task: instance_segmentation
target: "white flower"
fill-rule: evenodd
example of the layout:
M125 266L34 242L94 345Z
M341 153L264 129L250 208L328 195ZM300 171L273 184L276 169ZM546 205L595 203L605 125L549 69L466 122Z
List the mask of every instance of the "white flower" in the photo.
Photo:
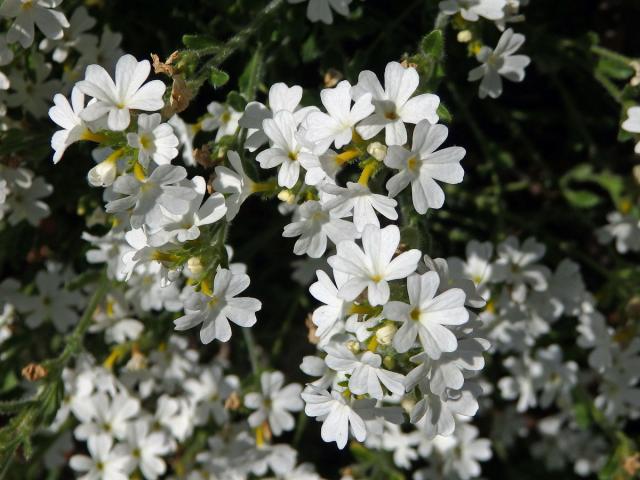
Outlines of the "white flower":
M301 87L296 85L289 87L283 83L276 83L270 87L268 97L269 108L261 103L255 101L248 103L242 116L239 121L240 126L247 129L247 138L245 142L245 148L252 152L267 142L268 138L263 130L263 120L270 118L276 113L283 110L288 111L292 113L297 124L301 122L309 112L316 109L316 107L310 107L298 108L302 97L303 91Z
M73 433L78 440L86 440L102 433L121 439L125 438L129 424L138 414L140 410L140 404L139 400L124 393L118 393L113 398L101 392L88 397L75 397L71 405L72 411L80 422Z
M98 100L89 104L84 110L81 115L84 120L93 121L108 115L107 123L110 130L119 131L126 129L130 122L130 110L157 111L165 105L162 98L166 88L164 83L158 79L143 85L149 75L151 67L149 62L145 60L139 62L131 55L124 55L117 62L115 73L115 83L104 68L99 65L89 65L86 70L85 79L77 83L77 87L84 93Z
M452 352L456 350L458 343L455 335L445 325L461 325L468 321L469 315L464 306L465 300L465 294L461 289L457 288L450 289L436 296L437 291L440 281L437 272L428 272L422 275L411 275L407 280L407 288L409 296L409 304L393 300L384 306L383 315L390 320L404 322L393 338L393 346L398 352L403 353L410 349L418 336L426 353L432 358L439 359L443 352Z
M96 25L96 19L90 16L87 10L84 6L77 7L69 20L69 27L64 33L62 38L55 40L47 38L43 39L39 45L40 50L47 52L53 51L52 59L58 63L64 63L67 59L71 50L74 49L81 53L96 47L97 41L97 37L93 35L85 33L91 29Z
M351 142L353 129L358 122L367 117L375 110L371 101L372 95L368 93L360 96L352 107L351 84L345 80L339 83L335 88L321 90L321 97L322 102L328 113L318 112L312 112L305 118L305 138L312 143L318 143L318 153L324 153L333 142L338 149Z
M215 168L215 178L212 184L215 191L225 194L225 201L227 208L226 216L229 221L235 218L242 204L254 191L254 182L246 175L239 155L234 151L228 150L227 157L233 169L223 166L219 166Z
M87 65L97 63L103 65L107 68L111 69L115 65L117 61L124 53L120 47L122 40L122 34L117 32L112 32L108 26L104 26L99 43L89 43L82 48L82 55L78 62L81 65Z
M478 21L480 16L489 20L501 20L504 16L504 9L507 4L507 0L446 0L439 3L439 8L445 15L454 15L459 12L465 20L473 22Z
M345 346L340 344L334 345L329 344L325 348L327 354L325 361L328 367L336 371L351 374L348 385L351 392L358 395L367 394L376 399L380 400L385 396L381 384L385 386L389 391L397 395L402 395L405 391L403 375L381 368L382 362L382 357L369 351L365 351L359 358Z
M170 214L166 215L168 219L168 223L162 225L161 229L153 234L150 240L151 246L161 246L169 241L176 240L181 243L195 239L200 236L200 227L211 224L216 222L224 216L227 210L223 196L219 193L214 193L208 197L204 203L202 201L206 192L206 182L202 176L196 176L189 181L196 195L189 203L189 207L188 211L181 215L174 215Z
M608 224L596 231L598 241L603 244L608 243L615 239L615 245L616 249L619 253L624 254L630 251L640 251L640 220L631 214L625 214L615 211L607 215Z
M134 175L129 174L118 177L113 185L114 192L124 195L124 197L106 203L106 211L110 213L114 212L131 211L131 224L132 228L138 228L145 224L151 227L157 227L167 222L167 218L164 214L162 208L174 215L183 215L189 210L190 202L197 195L194 189L176 184L187 177L187 173L183 166L161 165L148 176L140 180Z
M320 258L326 250L328 237L335 244L345 240L353 240L358 237L358 233L353 223L342 219L335 213L323 207L319 201L307 201L298 208L296 221L284 227L283 237L301 237L296 241L293 252L297 255L306 254L313 258Z
M202 121L201 124L202 131L212 131L217 130L215 141L218 142L223 136L230 135L234 135L239 126L239 120L243 113L235 111L231 106L217 102L212 102L207 106L208 113Z
M182 156L184 163L188 166L195 166L196 162L193 153L194 148L193 143L194 138L199 129L197 125L188 124L176 114L169 119L167 123L172 126L178 138L180 147L182 150Z
M349 303L340 297L338 291L349 279L348 275L339 271L334 271L334 276L336 280L335 284L327 274L321 270L317 270L316 273L318 280L308 288L312 296L324 304L313 311L312 320L317 327L316 336L320 337L319 346L325 345L332 335L341 331L344 326L344 320L347 314Z
M308 416L317 417L324 422L321 429L321 437L326 442L330 442L335 441L339 449L343 449L346 445L350 430L355 439L361 442L365 440L367 432L364 421L360 415L355 411L342 394L334 390L330 393L326 390L322 390L309 385L301 395L305 402L305 412Z
M547 289L551 273L548 267L535 263L543 257L546 251L545 245L537 242L534 238L529 238L520 246L517 238L510 236L497 246L498 259L495 263L495 281L504 281L513 286L511 294L512 298L518 302L524 302L529 286L536 291L543 291Z
M448 264L452 277L457 279L462 278L467 278L473 281L478 293L484 301L488 300L490 294L488 286L489 282L493 281L493 272L494 268L491 262L491 258L493 253L493 245L489 242L479 242L475 240L471 240L466 247L466 262L454 257L448 259ZM482 301L477 304L470 304L474 307L483 307ZM469 302L470 296L473 292L467 292L467 302ZM477 302L481 299L472 299Z
M207 294L200 292L195 292L190 295L185 302L185 315L174 321L176 330L186 330L202 324L200 335L202 343L206 344L215 339L225 342L231 338L231 328L229 324L229 320L242 327L250 327L256 323L256 317L255 313L261 309L261 302L253 298L247 297L233 298L248 287L250 282L249 276L245 274L235 274L228 270L223 268L216 273L214 280L213 291Z
M47 217L50 212L49 206L41 199L51 195L54 188L41 177L34 177L33 172L22 168L15 169L15 175L23 177L25 181L12 182L11 189L11 193L6 200L9 206L10 214L8 220L10 225L15 225L21 221L26 219L32 226L37 226L41 220Z
M127 141L129 146L138 149L138 161L147 168L151 157L157 165L169 164L178 154L177 147L179 143L178 139L174 133L173 128L167 123L161 123L161 116L158 112L150 115L144 114L140 114L138 118L138 129L137 133L127 133Z
M31 63L34 75L27 75L27 72L20 70L14 70L10 76L11 87L13 91L7 95L6 100L7 106L17 108L21 108L38 118L44 117L48 110L51 100L55 93L62 89L62 84L60 80L56 79L48 79L52 69L51 64L45 61L44 57L39 53L33 53L31 56Z
M358 247L354 241L344 241L339 243L337 247L337 254L329 258L328 262L334 270L341 271L352 276L340 289L340 296L349 301L354 300L364 289L368 289L368 300L371 305L383 305L389 300L390 292L388 281L404 278L414 272L421 255L420 251L415 249L404 252L392 259L400 242L400 233L398 227L393 224L381 229L369 224L364 229L362 237L362 248Z
M349 16L349 5L352 0L308 0L307 12L307 16L310 21L315 22L321 21L327 24L332 24L333 19L332 8L337 13L344 16ZM307 0L288 0L289 3L294 4L301 3Z
M64 277L62 272L51 269L50 271L42 270L36 274L35 283L38 293L25 299L16 306L20 312L26 315L25 323L32 329L39 327L46 319L52 321L56 329L61 332L69 330L77 321L79 317L76 309L84 305L83 295L76 291L68 291L64 289Z
M413 408L411 412L411 422L416 423L420 422L420 427L424 431L428 438L433 438L437 435L449 436L455 431L455 415L470 417L474 416L478 409L478 403L476 399L469 390L464 390L458 391L448 390L441 395L436 395L430 392L423 392L424 396Z
M142 419L129 424L127 432L126 443L128 466L130 472L138 467L146 479L154 480L165 473L166 469L165 461L161 457L169 454L172 450L172 446L166 434L160 431L150 432L150 422L146 419Z
M304 405L301 397L302 385L295 383L289 384L283 388L284 376L280 371L270 373L264 371L260 377L262 393L249 393L245 396L244 405L255 411L249 416L248 421L251 427L256 428L268 420L272 432L277 436L284 432L294 429L294 418L289 412L300 411Z
M283 187L292 188L298 180L300 169L300 160L313 161L314 155L300 143L297 137L297 128L298 124L292 113L284 109L274 114L274 118L268 118L263 121L263 130L271 142L271 147L259 153L256 158L262 168L272 168L280 165L278 175L278 184Z
M401 146L392 145L388 149L384 162L388 167L401 171L388 180L386 187L393 198L411 183L413 205L418 213L423 214L430 208L441 208L444 202L444 193L435 180L451 184L461 183L465 172L460 165L460 161L466 153L463 147L448 147L441 150L437 150L447 137L448 131L447 127L439 124L433 125L426 120L422 120L416 125L413 135L413 142L411 152Z
M395 209L397 201L384 195L373 193L368 186L353 182L348 182L346 188L330 184L324 184L320 190L336 196L325 203L325 208L332 211L334 215L341 217L353 214L353 222L358 231L362 232L367 225L380 226L376 211L385 217L391 220L396 220L398 215Z
M206 424L212 415L217 424L222 425L228 420L229 416L228 412L224 407L224 403L236 386L238 378L234 377L230 377L224 378L221 366L214 365L203 370L198 378L193 378L187 379L184 383L184 389L189 395L190 400L196 405L196 423L200 425Z
M468 80L473 82L482 79L479 89L479 97L484 98L488 95L492 98L496 98L501 95L503 89L501 75L512 82L521 82L525 76L525 68L530 64L530 58L525 55L512 55L524 44L525 38L523 34L514 34L513 29L508 29L501 35L495 50L483 45L476 57L482 65L471 70L468 76Z
M49 117L62 129L55 132L51 140L51 145L55 152L53 159L54 164L59 162L67 148L72 144L80 140L90 138L93 134L85 122L80 116L85 107L85 97L79 88L74 87L71 93L71 104L63 94L56 94L54 97L54 106L49 109Z
M5 35L0 35L0 66L8 65L13 61L14 55L13 51L8 47ZM5 74L0 71L0 90L7 90L10 86L10 80ZM0 116L3 116L5 114L0 112ZM0 110L2 110L1 106Z
M113 438L105 434L89 437L88 444L88 449L91 456L81 455L74 455L69 462L70 467L77 472L87 472L78 478L80 480L127 480L129 476L128 466L129 460L122 448L113 448Z
M622 129L623 129L631 133L640 133L640 106L632 106L627 111L627 116L626 120L622 124ZM634 152L640 155L640 141L636 143Z
M434 124L439 120L436 112L439 102L438 96L431 94L423 94L410 98L417 88L419 83L419 75L413 67L404 68L399 62L389 62L385 69L385 87L384 90L375 74L370 71L360 72L358 84L353 87L352 92L353 97L356 101L362 96L368 93L372 94L372 102L375 107L375 113L359 123L355 130L365 139L370 139L385 128L385 144L390 145L404 145L407 140L407 133L404 123L411 123L416 124L425 119Z
M518 412L524 412L531 408L535 408L538 404L536 393L536 388L539 384L539 380L544 372L544 368L541 363L531 358L528 352L521 357L509 357L502 362L504 366L510 371L511 376L507 376L500 379L497 384L503 398L509 400L518 399L516 408Z
M455 441L442 442L446 437L436 437L434 441L436 449L443 453L445 458L444 469L445 474L449 472L454 472L462 480L466 480L480 476L481 472L481 467L477 461L487 461L492 457L491 444L490 440L483 438L478 438L478 429L472 425L463 423L459 423L456 428L456 432L454 437Z
M341 169L343 164L340 160L340 156L334 151L330 149L321 155L317 156L312 156L301 158L300 162L302 166L306 171L304 182L308 185L313 186L318 186L322 183L332 184L335 183L335 178L337 174Z
M112 343L122 344L129 340L136 340L140 335L144 329L144 324L136 319L132 318L126 306L115 298L110 295L105 302L105 308L97 310L93 317L93 324L88 328L91 333L105 331L105 342Z
M54 9L62 3L62 0L5 0L0 7L0 16L2 16L15 19L7 33L7 42L12 43L18 41L23 48L27 48L33 43L34 37L34 24L38 26L39 30L48 38L55 39L61 39L63 36L63 29L70 26L68 21L63 13Z
M554 401L558 406L571 405L571 392L577 382L577 377L578 365L573 361L563 362L563 352L559 345L553 344L541 349L536 352L537 359L542 366L542 374L538 381L541 389L540 404L541 408L548 408Z

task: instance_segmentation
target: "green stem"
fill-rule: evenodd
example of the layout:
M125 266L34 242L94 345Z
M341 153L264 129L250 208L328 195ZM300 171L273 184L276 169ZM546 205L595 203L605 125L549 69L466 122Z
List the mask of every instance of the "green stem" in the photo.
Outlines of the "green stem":
M620 89L607 77L599 72L595 72L594 77L616 102L622 105L622 93Z
M254 337L250 328L242 328L243 335L246 343L252 369L252 372L257 376L260 370L259 366L257 349Z
M446 85L454 101L465 119L481 150L484 157L491 165L491 180L496 193L495 209L493 213L497 216L498 224L498 230L503 232L504 222L504 213L506 210L504 207L503 193L502 184L498 172L498 165L494 154L489 147L490 142L471 113L468 107L468 103L463 100L453 82L447 82Z
M631 66L634 61L632 58L625 56L621 54L599 46L592 46L590 49L592 53L593 53L602 57L605 57L618 62L625 63Z
M50 363L51 367L58 369L63 368L74 355L78 353L82 346L83 342L84 336L92 321L94 313L106 294L110 286L110 282L105 271L101 276L99 283L82 317L73 332L67 338L66 346L61 354Z
M213 57L206 62L200 70L198 77L200 82L204 82L207 77L210 68L219 66L239 48L247 42L249 38L255 34L263 24L270 16L274 12L284 3L284 0L271 0L271 2L265 6L263 10L258 14L254 18L247 26L232 37L221 47L217 51Z

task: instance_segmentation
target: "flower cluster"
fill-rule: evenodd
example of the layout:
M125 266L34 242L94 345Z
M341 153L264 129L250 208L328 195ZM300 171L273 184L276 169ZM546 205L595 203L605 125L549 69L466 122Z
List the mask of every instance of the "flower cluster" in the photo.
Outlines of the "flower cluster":
M486 137L470 106L499 112L496 100L503 92L503 80L522 82L531 59L520 52L526 38L509 27L524 20L525 0L445 0L423 9L431 30L414 56L406 54L375 72L368 69L385 34L372 42L365 61L345 54L344 72L328 70L320 91L275 81L286 77L269 70L280 61L278 41L288 48L304 34L303 61L321 55L318 32L337 33L327 52L352 40L328 26L335 22L361 22L365 32L375 21L362 15L370 5L348 0L273 0L225 45L207 35L184 35L184 48L165 59L141 60L120 50L121 35L100 27L84 5L66 13L60 0L4 0L0 9L0 137L0 189L0 233L12 230L34 238L32 251L0 281L0 359L11 364L2 380L0 413L14 415L0 429L0 470L17 451L29 456L32 436L37 436L44 470L88 480L140 478L319 480L330 468L304 462L320 458L304 444L322 440L324 450L349 448L331 474L344 480L402 478L464 480L482 476L482 464L525 449L549 471L571 469L579 476L638 470L636 447L627 435L640 415L640 301L634 289L638 271L622 261L640 251L640 211L635 203L640 170L630 191L618 175L578 166L557 181L545 178L545 161L530 153L540 171L520 172L513 156ZM540 225L533 226L505 210L513 192L524 192L587 206L602 199L588 190L572 190L574 183L589 182L608 192L616 205L603 227L593 229L589 215L577 219L591 227L593 252L609 248L619 266L572 249ZM480 82L466 93L460 92L445 60L445 28L480 64L470 71L460 62L460 83ZM230 79L221 65L256 36L256 48L225 101L217 96ZM640 107L630 105L628 90L621 94L620 140L639 139ZM55 214L70 216L78 234L52 253L38 239L67 226ZM81 172L83 192L59 203L60 190L71 170ZM45 134L50 165L37 165L38 126L46 122L56 130ZM291 32L263 32L264 20L276 15L293 25ZM266 229L258 212L269 203L277 208ZM471 207L497 221L483 226L468 214ZM208 79L216 99L195 101ZM13 367L27 357L25 345L33 348L33 360L15 373ZM291 285L279 274L289 266L288 258L294 258ZM394 29L422 5L407 6ZM604 280L596 291L593 284L584 266ZM508 135L524 139L515 120ZM561 48L583 52L584 46L567 42ZM624 57L604 53L608 62L626 62ZM19 248L8 235L1 248ZM446 256L467 246L464 257ZM294 337L306 328L308 343ZM18 391L25 399L4 401ZM509 181L497 174L509 166Z

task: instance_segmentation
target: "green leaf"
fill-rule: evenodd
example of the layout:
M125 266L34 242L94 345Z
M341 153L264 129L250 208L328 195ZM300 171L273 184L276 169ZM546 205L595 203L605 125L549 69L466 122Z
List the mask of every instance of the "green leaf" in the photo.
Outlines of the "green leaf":
M589 406L583 403L577 403L574 407L574 414L576 422L582 429L587 429L591 423L590 410Z
M218 46L218 42L213 38L209 36L205 35L191 35L187 34L182 37L183 44L188 48L196 50L201 50L207 48L212 48Z
M230 106L235 110L239 112L243 112L247 104L247 100L237 91L231 91L227 96L226 103Z
M307 63L312 62L320 56L320 52L314 35L310 35L305 41L302 46L301 54L302 62Z
M437 108L437 112L436 112L440 120L444 123L451 123L452 119L452 116L447 107L441 102L440 102Z
M256 91L263 75L263 55L261 46L259 45L255 50L250 62L246 66L243 72L238 79L238 83L239 89L247 99L254 99L255 97Z
M424 54L437 60L439 60L443 57L444 51L444 38L441 30L434 30L423 38L420 45L421 49Z
M585 190L576 190L564 189L563 193L568 202L573 206L584 209L592 207L600 203L601 199L598 195L592 192Z
M222 70L215 67L211 67L210 76L209 78L210 82L213 87L218 88L224 86L228 82L230 78L228 74Z
M626 80L633 76L635 72L633 68L632 68L625 62L610 58L600 58L597 65L596 70L609 78L620 80Z

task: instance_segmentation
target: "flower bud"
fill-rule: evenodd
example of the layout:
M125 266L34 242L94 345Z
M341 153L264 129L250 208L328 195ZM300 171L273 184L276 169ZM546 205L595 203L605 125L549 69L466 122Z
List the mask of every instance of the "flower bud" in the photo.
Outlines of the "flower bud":
M384 346L390 344L394 336L397 331L397 327L393 323L388 323L376 331L376 338L379 344Z
M633 167L632 172L635 182L640 185L640 165L637 165Z
M372 142L367 147L367 152L374 158L379 161L383 161L386 156L387 152L387 147L379 142Z
M187 262L187 266L189 270L193 275L197 275L201 274L203 270L203 266L199 257L190 257Z
M293 204L295 200L295 196L290 190L284 189L278 193L277 198L283 202L290 204Z
M91 185L97 187L106 187L112 185L115 180L117 173L117 166L116 158L109 157L101 162L90 170L88 173L88 180Z
M457 41L461 43L467 43L471 41L473 37L472 32L469 30L463 30L457 33Z
M401 407L408 413L412 410L415 405L415 399L412 398L407 396L402 399L401 403Z

